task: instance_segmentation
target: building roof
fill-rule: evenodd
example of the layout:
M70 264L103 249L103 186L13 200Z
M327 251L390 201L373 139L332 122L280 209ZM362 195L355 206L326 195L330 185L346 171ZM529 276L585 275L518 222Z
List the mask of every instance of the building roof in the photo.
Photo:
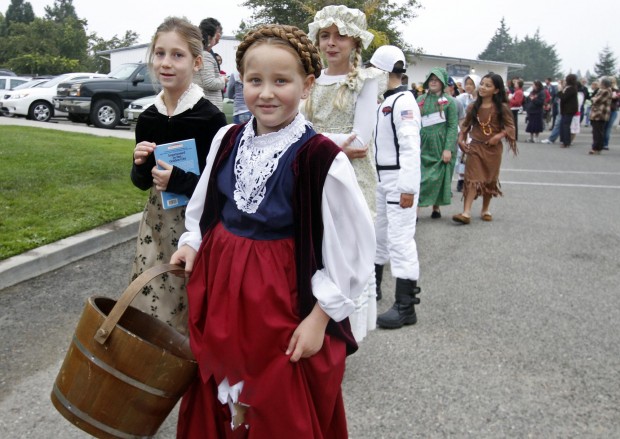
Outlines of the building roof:
M130 50L134 50L138 49L147 48L151 43L142 43L144 44L139 44L131 46L112 49L101 51L97 51L95 55L104 55ZM220 40L227 40L238 41L237 38L230 36L222 36Z
M497 61L484 60L478 59L472 59L457 57L444 56L440 55L423 54L417 54L409 52L408 55L415 57L422 57L430 59L435 59L447 61L465 62L483 64L498 65L516 68L523 68L527 65L524 64Z

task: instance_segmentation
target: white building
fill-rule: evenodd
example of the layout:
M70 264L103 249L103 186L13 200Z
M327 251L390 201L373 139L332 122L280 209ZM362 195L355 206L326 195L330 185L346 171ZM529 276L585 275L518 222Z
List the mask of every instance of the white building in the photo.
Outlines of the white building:
M455 57L442 56L425 54L417 55L407 54L407 74L409 78L409 83L415 82L417 84L424 81L429 71L435 67L443 67L448 71L448 75L453 77L456 82L466 75L474 73L481 77L490 72L496 73L503 77L505 83L507 83L508 77L508 69L517 70L525 68L525 64L510 63L494 61L477 60Z
M102 56L110 59L110 66L111 70L124 63L137 62L147 62L147 54L150 43L146 43L124 48L115 49L97 52L97 56ZM219 54L222 58L221 69L227 73L236 72L236 63L235 58L236 50L240 42L233 37L222 36L217 45L213 48L214 52Z
M494 72L502 76L507 83L508 68L517 69L522 69L524 64L509 63L493 61L475 60L457 57L442 56L425 54L419 55L407 54L407 73L410 83L422 83L429 71L435 67L443 67L457 81L467 74L474 73L481 77L490 72ZM142 44L129 47L98 52L99 56L109 57L112 70L121 64L129 62L147 62L146 58L149 44ZM230 73L236 71L236 50L240 42L233 36L223 36L214 48L214 52L220 54L223 62L221 68L225 72Z

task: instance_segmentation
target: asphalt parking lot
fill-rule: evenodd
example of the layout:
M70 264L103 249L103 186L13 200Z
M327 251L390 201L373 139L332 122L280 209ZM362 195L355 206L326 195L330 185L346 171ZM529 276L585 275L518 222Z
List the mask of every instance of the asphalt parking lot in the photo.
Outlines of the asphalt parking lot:
M609 438L620 437L620 190L620 134L615 130L609 151L600 156L589 156L590 130L583 127L573 147L564 150L557 145L519 143L519 156L505 154L501 174L503 197L492 201L493 222L487 224L474 216L470 225L458 226L449 219L462 208L460 194L454 193L453 204L442 209L443 219L430 219L430 209L421 209L416 238L421 263L419 324L395 331L375 330L361 343L359 352L349 358L343 387L351 438ZM0 291L0 438L88 438L59 415L49 401L50 392L86 298L95 295L118 297L127 285L134 245L132 240ZM393 284L387 272L380 312L390 306ZM165 422L156 438L174 438L174 412ZM480 201L474 202L474 215L480 207Z

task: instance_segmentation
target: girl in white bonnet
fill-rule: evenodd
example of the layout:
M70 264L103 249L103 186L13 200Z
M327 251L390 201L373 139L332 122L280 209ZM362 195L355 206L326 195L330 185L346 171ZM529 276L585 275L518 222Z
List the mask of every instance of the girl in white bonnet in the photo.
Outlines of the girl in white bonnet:
M372 138L373 130L376 124L377 97L387 89L387 74L375 68L362 68L361 48L368 48L373 39L373 34L367 31L366 15L361 11L341 5L330 5L317 12L313 22L309 24L308 37L319 49L327 67L317 80L309 97L301 106L301 110L317 131L341 146L354 167L357 179L371 211L375 211L376 174L373 157L368 145ZM352 330L356 340L361 341L369 331L376 328L376 288L374 274L366 291L356 303L356 312L350 317Z

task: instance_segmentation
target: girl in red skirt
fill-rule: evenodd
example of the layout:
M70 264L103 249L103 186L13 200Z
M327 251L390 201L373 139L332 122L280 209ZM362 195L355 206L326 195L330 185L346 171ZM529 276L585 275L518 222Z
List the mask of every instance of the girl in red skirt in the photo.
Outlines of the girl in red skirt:
M237 49L237 67L244 84L244 99L253 116L247 124L223 127L215 137L204 172L186 210L186 231L171 262L182 263L191 274L188 286L190 344L199 366L199 375L182 400L177 431L178 438L347 438L347 430L341 388L346 356L357 349L348 320L374 266L375 240L371 217L347 156L331 141L315 132L298 110L300 100L307 96L322 67L318 52L302 31L292 26L267 25L248 34Z

